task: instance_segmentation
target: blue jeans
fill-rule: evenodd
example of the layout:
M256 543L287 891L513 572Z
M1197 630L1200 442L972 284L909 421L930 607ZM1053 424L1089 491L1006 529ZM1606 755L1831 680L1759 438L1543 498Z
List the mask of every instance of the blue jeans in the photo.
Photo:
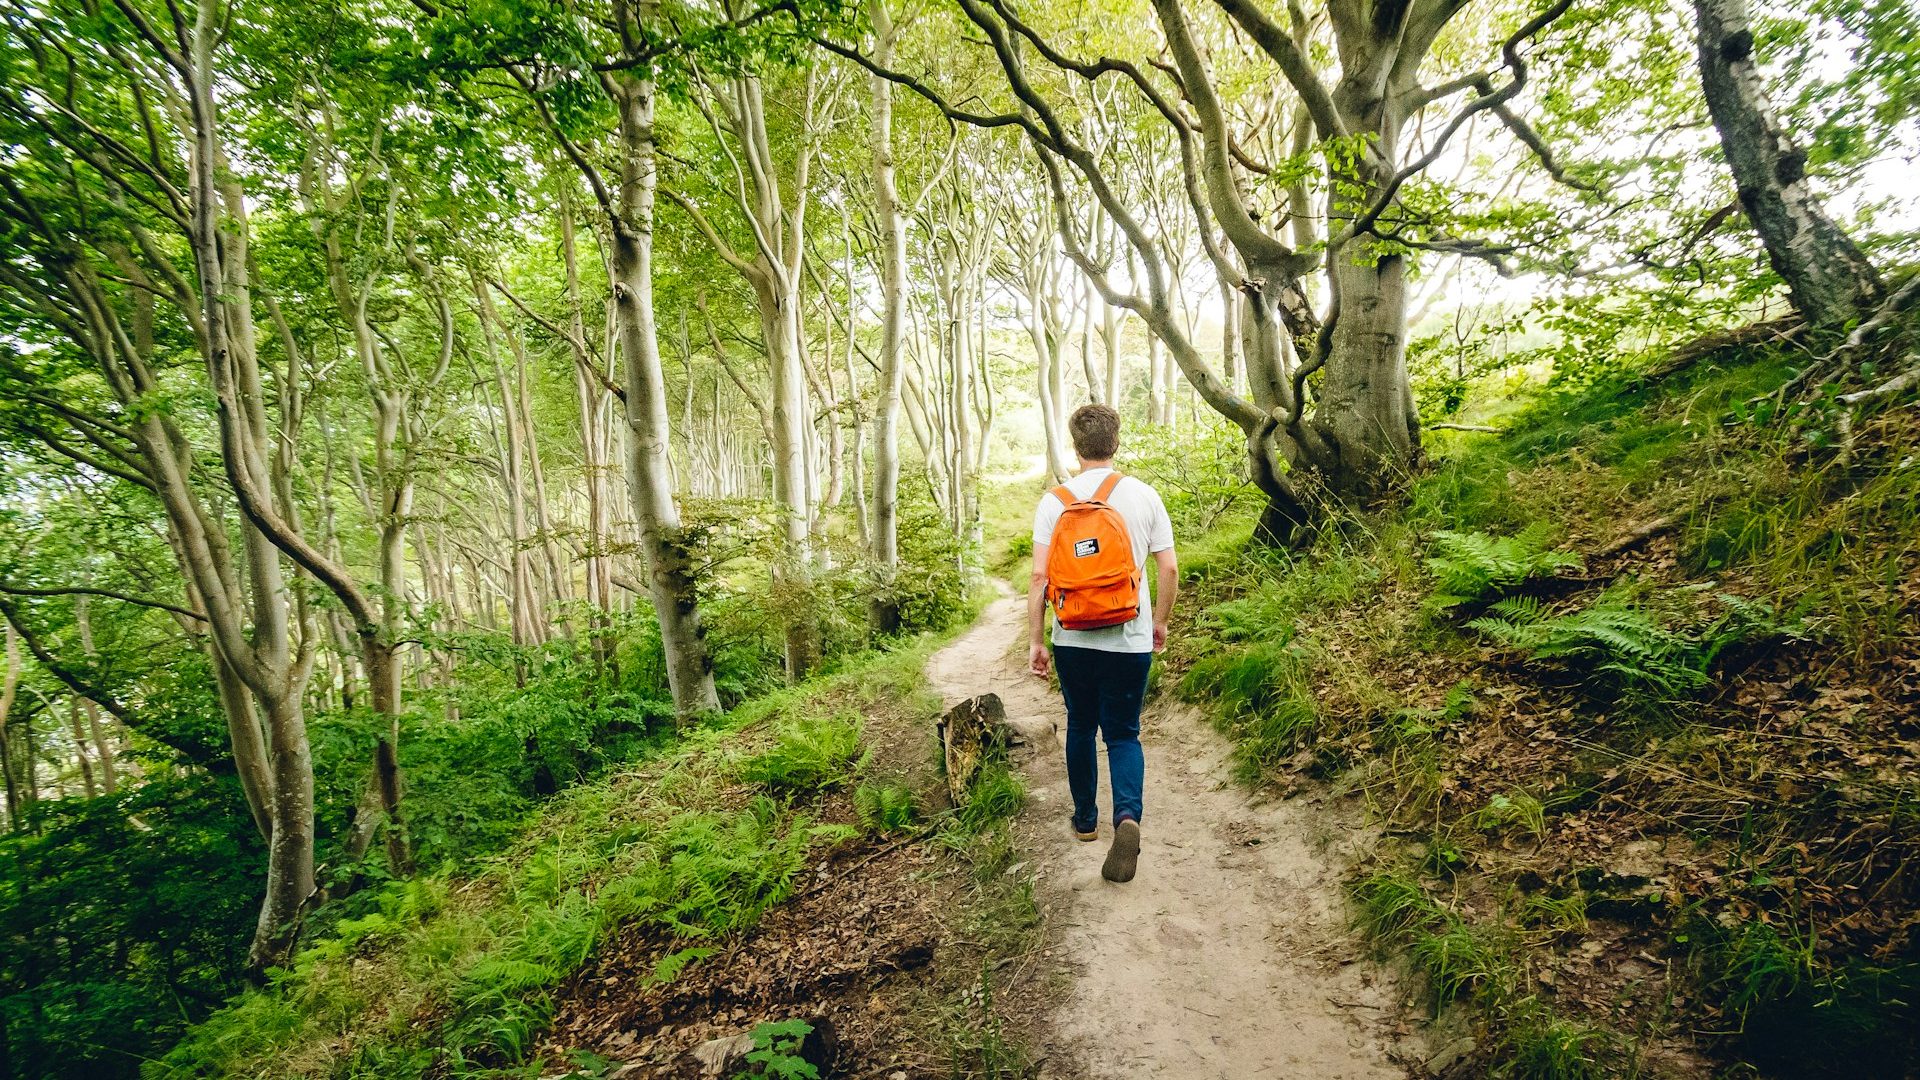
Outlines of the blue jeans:
M1115 822L1141 819L1144 759L1139 739L1140 716L1152 653L1122 653L1055 645L1054 660L1067 711L1066 768L1074 805L1072 823L1081 832L1092 832L1098 822L1096 729L1106 744Z

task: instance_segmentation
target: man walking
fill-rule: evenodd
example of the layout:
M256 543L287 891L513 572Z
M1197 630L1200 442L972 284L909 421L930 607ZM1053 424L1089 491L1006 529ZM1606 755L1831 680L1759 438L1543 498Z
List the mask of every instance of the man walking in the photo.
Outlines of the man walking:
M1139 853L1144 760L1139 740L1140 713L1153 652L1164 646L1169 615L1177 590L1177 569L1171 524L1162 500L1152 486L1114 471L1120 423L1116 410L1101 403L1078 408L1068 422L1080 469L1078 475L1041 497L1033 527L1033 564L1028 603L1031 672L1044 679L1050 667L1044 629L1048 610L1054 614L1053 655L1067 712L1066 767L1074 806L1071 823L1076 838L1089 843L1098 839L1096 730L1107 747L1115 835L1101 872L1108 881L1125 882L1134 878ZM1147 589L1144 572L1149 555L1157 570L1153 589Z

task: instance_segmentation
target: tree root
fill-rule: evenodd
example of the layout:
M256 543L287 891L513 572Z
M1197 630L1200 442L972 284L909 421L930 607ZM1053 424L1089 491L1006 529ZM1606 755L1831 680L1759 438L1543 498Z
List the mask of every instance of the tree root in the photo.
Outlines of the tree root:
M1843 466L1851 464L1854 445L1853 419L1855 410L1860 406L1897 395L1920 386L1920 353L1908 357L1905 369L1874 387L1838 396L1836 400L1842 407L1836 416L1836 432L1838 439L1837 463Z

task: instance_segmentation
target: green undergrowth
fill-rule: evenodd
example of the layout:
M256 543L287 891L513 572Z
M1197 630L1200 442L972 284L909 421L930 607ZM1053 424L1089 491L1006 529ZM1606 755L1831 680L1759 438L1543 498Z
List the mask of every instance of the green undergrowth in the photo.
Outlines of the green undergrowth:
M1552 1002L1530 989L1525 944L1527 936L1571 930L1584 918L1576 909L1528 907L1501 911L1492 919L1476 920L1451 907L1411 871L1377 871L1349 887L1358 925L1382 956L1405 955L1435 1013L1460 1003L1477 1009L1491 1038L1481 1048L1497 1059L1497 1075L1524 1080L1598 1080L1602 1077L1641 1075L1631 1042L1612 1032L1558 1012Z
M1413 968L1436 1009L1471 1011L1483 1031L1474 1065L1489 1075L1550 1079L1661 1074L1642 1049L1677 1031L1737 1074L1824 1075L1836 1059L1910 1067L1920 956L1899 934L1919 899L1899 873L1920 794L1889 730L1857 731L1861 752L1806 750L1849 729L1829 721L1873 693L1825 686L1821 680L1864 679L1915 648L1920 552L1920 428L1907 401L1856 419L1853 452L1836 453L1837 412L1829 402L1777 410L1768 395L1792 378L1798 355L1764 350L1718 355L1658 380L1628 377L1578 392L1549 391L1504 416L1500 435L1433 433L1433 461L1391 509L1337 512L1303 550L1277 551L1251 544L1251 506L1205 528L1176 520L1187 591L1165 665L1174 693L1203 705L1233 741L1240 780L1281 790L1315 777L1362 796L1389 838L1353 896L1366 936ZM1606 1003L1627 990L1602 980L1568 998L1551 985L1568 954L1614 957L1625 943L1670 965L1680 981L1660 1002ZM1609 863L1633 836L1655 836L1684 880L1664 886ZM1868 881L1881 893L1871 914L1857 899Z
M1012 820L1025 802L1025 787L1002 759L989 762L974 779L967 804L939 832L939 842L970 869L970 885L953 916L952 938L961 940L965 955L946 959L933 994L919 1011L917 1024L927 1029L933 1047L955 1080L1007 1080L1034 1075L1035 1053L1027 1043L1024 1022L1031 1019L1020 1004L1046 989L1018 982L1017 963L1041 948L1042 925L1032 869L1021 853L1012 829Z
M866 831L908 829L920 815L910 796L886 777L865 777L861 714L865 708L904 701L928 711L921 669L929 646L923 642L849 664L841 672L759 699L687 732L675 746L602 781L576 785L550 800L515 844L476 865L388 885L362 916L339 922L328 936L307 943L289 966L191 1031L174 1051L145 1070L150 1077L459 1077L540 1075L541 1064L529 1057L552 1016L555 990L617 926L650 925L680 944L652 975L665 981L792 894L801 871L816 854ZM859 826L822 821L814 808L816 793L844 786L856 792Z

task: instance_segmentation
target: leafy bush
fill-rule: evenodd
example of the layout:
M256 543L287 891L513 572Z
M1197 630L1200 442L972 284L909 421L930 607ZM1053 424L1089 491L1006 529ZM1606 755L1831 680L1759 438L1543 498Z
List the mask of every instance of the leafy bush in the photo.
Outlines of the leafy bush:
M1160 493L1178 536L1195 536L1210 530L1238 509L1258 503L1258 493L1247 480L1245 437L1235 425L1217 418L1203 419L1198 431L1178 431L1162 425L1145 425L1127 430L1123 442L1121 469L1151 484Z
M1533 579L1584 566L1577 554L1547 548L1550 525L1539 521L1514 536L1498 537L1480 532L1435 531L1432 535L1432 551L1425 565L1436 581L1437 591L1432 602L1438 607L1449 607L1480 600L1508 591Z
M762 785L778 793L809 793L826 789L844 780L862 754L861 738L864 725L858 714L845 714L833 716L803 716L777 724L775 745L743 763L740 774L746 781Z
M10 1062L11 1075L115 1078L136 1075L139 1061L163 1048L185 1024L204 1018L238 988L238 973L258 909L264 848L233 777L171 769L122 787L117 795L42 801L32 817L35 830L0 835L0 976L0 1061Z

